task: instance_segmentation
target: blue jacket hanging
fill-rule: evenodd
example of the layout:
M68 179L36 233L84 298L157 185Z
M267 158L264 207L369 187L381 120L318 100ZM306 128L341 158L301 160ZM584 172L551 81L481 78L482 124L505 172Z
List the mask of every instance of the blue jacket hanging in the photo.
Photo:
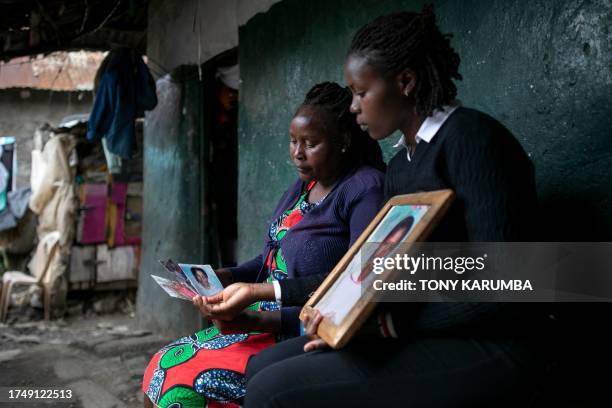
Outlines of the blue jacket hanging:
M131 157L135 142L135 120L139 112L153 109L157 104L155 83L148 69L140 55L129 49L120 49L110 52L109 59L101 78L88 124L87 139L92 140L99 140L103 137L106 137L108 148L110 152L125 158Z

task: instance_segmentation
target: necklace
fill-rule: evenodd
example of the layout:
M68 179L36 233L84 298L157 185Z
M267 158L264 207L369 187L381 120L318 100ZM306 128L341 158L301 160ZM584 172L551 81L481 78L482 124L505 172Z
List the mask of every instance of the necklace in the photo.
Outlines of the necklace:
M314 203L310 203L307 199L303 200L300 205L300 211L301 209L303 213L306 213L322 203L329 193L327 193L322 197Z

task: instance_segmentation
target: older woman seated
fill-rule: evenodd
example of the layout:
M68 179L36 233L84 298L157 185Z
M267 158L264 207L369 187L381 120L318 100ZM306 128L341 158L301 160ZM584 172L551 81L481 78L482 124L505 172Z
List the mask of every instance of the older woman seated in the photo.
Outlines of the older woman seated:
M291 121L289 132L289 153L299 177L282 196L271 218L262 254L237 267L216 271L225 284L232 282L218 297L228 299L239 293L255 294L251 299L270 299L253 303L244 310L231 310L225 315L211 314L210 308L217 305L204 298L193 298L205 317L216 316L215 326L179 340L163 348L152 357L144 376L145 407L152 402L161 407L168 407L175 403L191 406L214 406L220 402L226 407L237 406L245 394L246 382L244 372L249 357L283 339L299 335L298 307L283 308L276 300L279 290L278 281L328 274L381 208L383 199L384 167L380 146L356 125L354 114L350 113L351 91L337 84L328 82L313 86Z

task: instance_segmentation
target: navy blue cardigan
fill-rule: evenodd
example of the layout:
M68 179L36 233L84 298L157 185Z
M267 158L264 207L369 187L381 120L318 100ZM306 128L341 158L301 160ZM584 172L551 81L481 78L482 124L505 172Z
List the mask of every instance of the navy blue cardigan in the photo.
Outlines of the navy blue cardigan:
M383 205L384 174L372 167L362 166L344 175L336 184L322 203L306 214L300 222L291 228L280 242L281 247L287 266L288 279L329 273L367 226ZM261 254L251 260L231 269L234 281L247 282L263 281L266 276L262 271L263 260L271 246L271 239L266 231L264 248ZM294 336L299 334L299 322L298 317L301 307L283 307L281 311L281 329L283 335ZM304 186L303 181L297 180L282 196L270 220L278 219L281 213L295 204Z

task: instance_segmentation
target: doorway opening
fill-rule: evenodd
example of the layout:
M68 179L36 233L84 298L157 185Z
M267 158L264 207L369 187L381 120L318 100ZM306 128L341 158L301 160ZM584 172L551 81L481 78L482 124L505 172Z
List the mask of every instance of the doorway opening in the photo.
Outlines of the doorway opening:
M238 143L237 139L238 123L238 102L239 72L237 47L217 56L203 65L201 74L203 83L204 100L204 135L208 143L207 171L206 171L208 183L202 187L206 197L205 204L208 210L203 212L209 218L212 258L216 260L217 267L236 266L238 178Z

